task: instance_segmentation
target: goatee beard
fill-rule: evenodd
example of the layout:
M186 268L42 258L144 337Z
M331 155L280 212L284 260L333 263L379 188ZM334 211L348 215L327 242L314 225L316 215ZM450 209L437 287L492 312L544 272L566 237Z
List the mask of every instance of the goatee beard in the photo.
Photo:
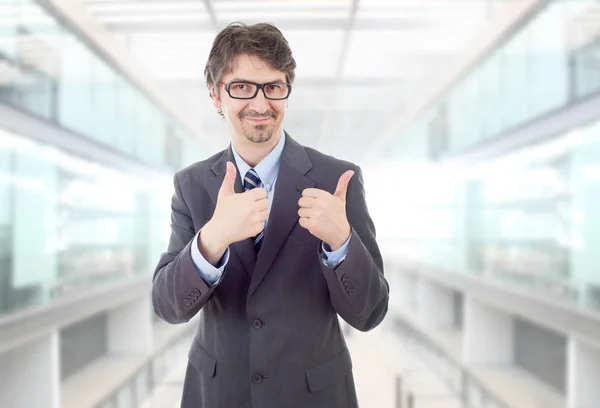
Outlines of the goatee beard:
M248 141L255 143L264 143L269 141L272 137L273 133L273 129L267 129L268 125L258 125L253 128L255 129L244 130L244 134Z
M242 128L244 135L248 141L255 143L263 143L267 142L271 139L274 132L274 127L272 123L268 124L264 124L246 127L242 124ZM272 117L274 122L277 122L278 117L277 113L272 110L269 110L261 114L253 110L241 111L238 116L241 121L243 121L245 117L255 118L264 117Z

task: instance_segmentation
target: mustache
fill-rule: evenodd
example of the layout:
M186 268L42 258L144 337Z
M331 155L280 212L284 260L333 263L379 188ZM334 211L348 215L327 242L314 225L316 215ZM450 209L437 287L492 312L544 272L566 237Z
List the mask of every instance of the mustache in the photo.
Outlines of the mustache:
M277 114L276 112L272 110L268 110L261 114L256 111L252 110L247 110L240 112L238 115L239 119L241 119L245 117L252 118L267 118L271 117L275 119L277 118Z

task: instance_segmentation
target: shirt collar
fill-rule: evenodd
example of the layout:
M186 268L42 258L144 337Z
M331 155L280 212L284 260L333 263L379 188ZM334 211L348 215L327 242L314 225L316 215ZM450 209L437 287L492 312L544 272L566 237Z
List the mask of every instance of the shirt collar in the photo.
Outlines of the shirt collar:
M277 177L278 173L281 155L285 144L285 134L282 128L279 141L272 151L259 163L253 168L255 170L261 180L263 187L270 191ZM251 167L242 159L232 144L232 150L240 175L242 181L247 172Z

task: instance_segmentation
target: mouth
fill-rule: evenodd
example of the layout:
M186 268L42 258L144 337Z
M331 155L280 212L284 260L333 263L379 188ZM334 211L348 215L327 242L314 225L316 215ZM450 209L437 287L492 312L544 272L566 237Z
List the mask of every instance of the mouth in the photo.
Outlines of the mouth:
M261 124L266 123L271 120L271 117L261 118L256 118L246 117L243 119L245 119L255 124Z

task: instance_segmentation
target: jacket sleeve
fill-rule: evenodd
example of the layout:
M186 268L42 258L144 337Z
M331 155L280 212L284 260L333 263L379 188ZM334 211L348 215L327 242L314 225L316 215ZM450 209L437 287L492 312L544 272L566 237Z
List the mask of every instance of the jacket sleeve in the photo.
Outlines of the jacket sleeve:
M203 306L210 298L218 283L213 286L206 283L200 276L191 254L191 245L197 245L196 234L190 212L182 195L178 179L178 173L174 177L174 194L172 198L171 219L171 233L167 251L161 255L153 276L152 295L153 306L156 314L167 322L175 324L189 321Z
M337 313L349 324L360 331L368 331L376 327L384 318L388 310L389 286L384 276L382 257L376 241L376 233L366 205L361 167L357 167L348 187L346 203L347 216L352 230L347 254L344 260L334 268L330 268L321 262L321 267L327 282L332 304Z

